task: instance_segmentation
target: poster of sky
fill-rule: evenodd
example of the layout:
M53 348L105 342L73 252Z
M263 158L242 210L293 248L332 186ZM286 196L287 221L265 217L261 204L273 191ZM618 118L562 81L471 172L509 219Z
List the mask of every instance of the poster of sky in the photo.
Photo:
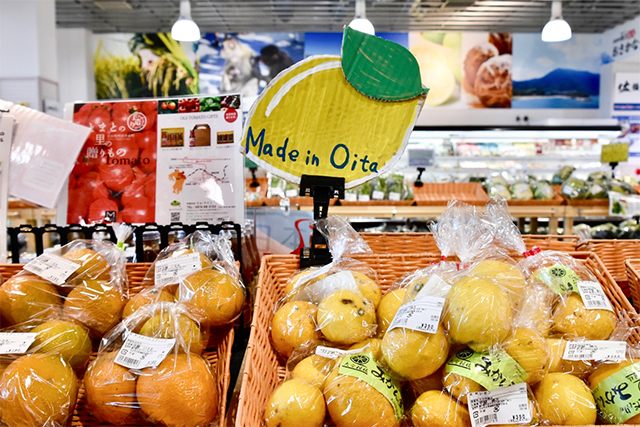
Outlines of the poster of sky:
M513 58L513 108L567 108L574 109L599 107L599 88L600 70L602 63L602 37L597 34L574 34L570 40L564 42L548 43L542 41L539 33L515 33L513 43L515 54Z
M341 49L343 36L343 32L312 32L308 33L305 33L304 52L304 58L314 55L341 55ZM408 34L406 33L377 33L376 36L399 44L407 48L409 47Z

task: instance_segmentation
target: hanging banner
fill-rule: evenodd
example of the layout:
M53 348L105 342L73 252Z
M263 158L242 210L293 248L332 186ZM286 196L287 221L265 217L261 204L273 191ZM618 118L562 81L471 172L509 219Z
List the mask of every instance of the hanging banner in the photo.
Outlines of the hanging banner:
M613 94L613 105L614 115L618 112L633 111L640 111L640 72L636 73L615 73L615 82Z
M237 148L242 126L239 94L214 97L202 97L78 104L74 106L73 121L91 128L91 133L79 155L69 180L67 223L123 222L134 223L154 222L165 225L171 222L194 223L198 221L216 222L227 220L242 223L244 215L242 158Z
M4 224L0 229L0 263L6 263L7 259L7 227L8 195L9 169L14 121L14 117L0 113L0 224Z

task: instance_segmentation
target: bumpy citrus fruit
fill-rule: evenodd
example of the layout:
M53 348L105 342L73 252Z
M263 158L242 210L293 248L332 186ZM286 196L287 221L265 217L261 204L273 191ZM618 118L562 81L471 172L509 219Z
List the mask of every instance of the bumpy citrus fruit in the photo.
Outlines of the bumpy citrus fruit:
M466 427L471 425L469 413L465 405L459 403L444 392L432 390L426 392L419 396L411 410L411 419L415 427L434 427L438 426L451 427Z
M437 330L434 334L402 328L396 328L385 333L381 346L384 361L396 374L405 379L414 380L431 375L439 369L446 360L449 349L449 343L443 327L439 325Z
M108 282L100 280L85 280L82 285L78 285L70 292L65 301L64 306L64 314L80 322L92 330L92 337L101 337L112 328L120 321L122 311L125 305L125 301L123 295L113 285Z
M324 425L325 412L326 412L324 399L319 389L313 385L301 379L293 379L285 382L275 389L267 401L264 416L264 420L267 427L297 427L301 426L320 427Z
M340 344L353 344L363 340L374 335L376 330L376 319L375 310L370 300L351 291L345 290L330 293L318 306L317 319L319 327L326 338L330 341Z
M37 276L30 274L20 274L13 277L4 282L0 288L0 312L7 325L11 325L25 322L31 319L43 319L51 315L55 307L62 305L62 300L55 286Z
M125 318L132 314L141 307L158 302L174 302L175 300L174 296L167 290L154 287L145 289L133 296L126 304L122 314L122 318Z
M398 310L402 304L407 292L407 288L399 288L386 294L382 299L377 309L378 335L383 336Z
M291 301L282 306L274 315L271 324L271 336L273 344L277 351L282 355L288 358L294 350L307 341L312 340L320 340L321 334L317 331L316 320L317 307L313 303L305 301Z
M200 325L188 316L184 314L174 314L172 311L160 310L153 315L150 319L145 322L139 333L149 337L166 339L175 338L177 347L179 352L201 354L205 348L207 344L208 335L202 331Z
M85 279L106 280L110 280L110 268L106 259L100 253L88 248L82 248L69 251L62 255L62 257L80 265L80 266L67 280L67 282L72 282L78 278Z
M92 345L88 330L85 327L72 322L61 320L50 320L29 331L36 334L36 339L30 348L39 353L51 353L59 355L75 369L79 369L83 367L87 361L91 353Z
M617 322L615 314L608 310L603 310L597 309L591 310L586 308L581 298L578 294L572 293L569 297L562 300L555 309L553 317L553 330L558 333L563 334L568 336L581 337L591 340L605 340L609 338L615 329Z
M550 373L541 381L537 385L534 390L534 394L539 406L542 417L554 425L584 425L595 424L596 418L596 406L591 392L584 382L578 378L570 374L562 373Z

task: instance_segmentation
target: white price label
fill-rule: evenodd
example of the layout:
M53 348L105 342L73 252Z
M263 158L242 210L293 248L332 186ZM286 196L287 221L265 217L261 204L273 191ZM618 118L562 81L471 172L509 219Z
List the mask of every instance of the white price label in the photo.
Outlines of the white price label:
M45 279L57 285L62 285L76 270L80 268L80 264L74 262L57 255L49 253L44 253L25 265L24 269Z
M298 190L294 189L290 189L285 191L285 196L288 197L297 197L298 195Z
M358 195L358 201L366 202L370 201L370 197L369 195L361 194L363 195Z
M429 279L422 287L418 292L414 300L418 300L429 296L434 296L441 297L445 298L450 291L451 287L447 282L437 275L432 275Z
M351 350L343 350L324 346L320 346L316 347L315 354L325 358L334 359L348 355L361 353L369 350L370 346L369 343L362 348Z
M361 294L353 276L350 271L341 271L316 282L302 287L298 293L291 299L296 300L304 300L318 303L334 292L342 290L347 290ZM315 272L316 277L327 272L330 267L329 264L325 270L321 269Z
M396 192L390 192L389 195L389 200L394 201L400 201L401 197L401 194Z
M4 332L0 332L0 354L16 354L25 353L36 339L37 333L24 333Z
M472 427L479 427L494 424L525 424L531 422L532 418L531 410L527 393L527 388L526 383L521 383L510 386L500 388L490 391L482 391L469 393L468 398L468 406L471 417Z
M356 193L345 193L345 201L351 201L349 202L357 201L358 199L358 197Z
M586 309L601 309L608 310L613 312L613 309L609 300L604 292L600 283L591 281L578 281L577 286Z
M428 296L421 299L409 302L404 304L399 308L388 329L388 331L398 328L405 328L433 334L437 332L438 327L445 300L445 298Z
M115 363L127 368L140 369L147 367L156 367L164 360L175 344L176 338L168 339L153 338L130 332L115 359Z
M155 267L155 285L162 285L170 283L176 283L179 278L201 270L202 268L202 264L200 258L200 254L196 252L175 257L164 259L156 262Z
M383 200L384 198L384 192L376 190L372 192L372 199L375 200Z
M626 342L622 341L594 341L571 341L567 342L562 359L575 361L584 360L606 361L604 360L619 361L625 359L626 349Z

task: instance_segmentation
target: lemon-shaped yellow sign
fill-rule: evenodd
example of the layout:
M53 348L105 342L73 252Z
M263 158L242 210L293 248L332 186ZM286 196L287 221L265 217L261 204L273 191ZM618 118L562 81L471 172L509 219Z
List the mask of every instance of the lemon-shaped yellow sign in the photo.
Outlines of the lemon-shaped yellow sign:
M336 56L312 56L294 65L273 79L251 108L245 126L242 144L246 157L283 179L299 184L301 175L316 175L345 178L345 188L352 188L389 170L401 156L426 97L426 90L421 89L419 70L411 53L397 44L372 36L359 34L348 39L360 43L360 48L349 47L356 61ZM362 61L363 55L376 61ZM347 33L343 45L343 55L347 50L344 45L347 41ZM359 69L345 70L351 64Z

